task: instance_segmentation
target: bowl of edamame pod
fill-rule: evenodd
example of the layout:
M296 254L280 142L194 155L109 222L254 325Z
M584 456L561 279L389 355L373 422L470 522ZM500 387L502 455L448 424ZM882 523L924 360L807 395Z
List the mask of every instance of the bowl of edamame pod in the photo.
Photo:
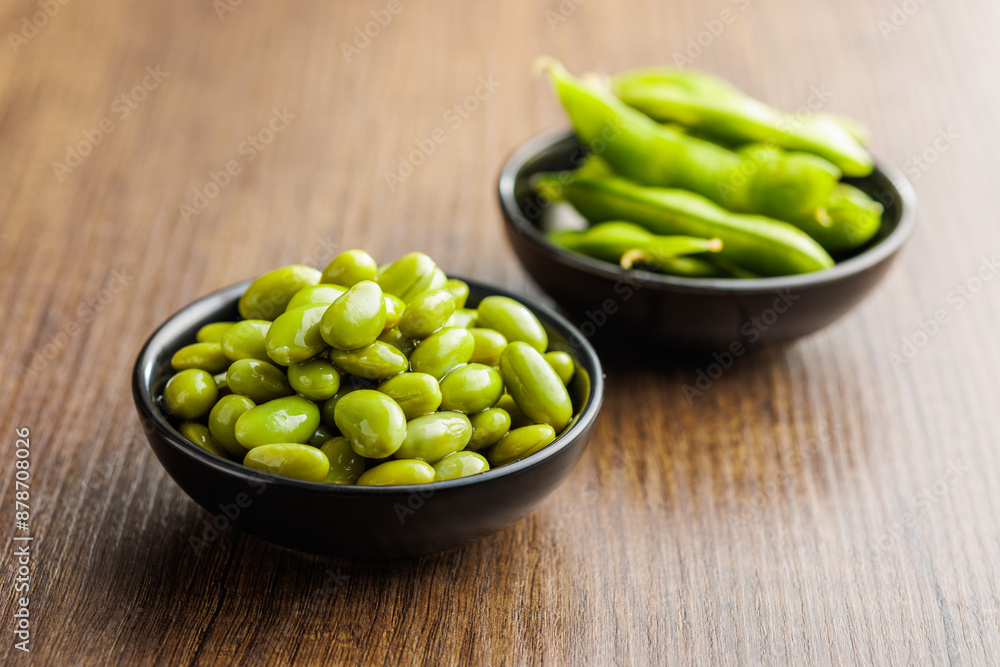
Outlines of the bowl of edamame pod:
M627 72L601 84L575 79L553 61L544 62L573 127L547 131L518 146L503 166L498 187L507 236L518 258L537 284L571 314L584 334L640 336L678 350L742 354L749 343L783 343L819 330L846 313L880 281L915 226L915 194L909 182L894 168L876 165L855 135L862 134L849 120L819 115L802 120L776 111L715 78L698 72L658 69Z
M324 271L295 264L206 296L173 315L150 337L139 355L133 374L133 395L149 443L169 475L192 499L216 516L199 524L188 539L197 552L230 525L279 545L306 552L349 558L400 558L449 549L484 537L520 520L566 479L585 449L603 398L603 376L599 360L585 337L557 313L487 285L446 276L428 256L414 252L380 268L362 251L347 251L333 260Z

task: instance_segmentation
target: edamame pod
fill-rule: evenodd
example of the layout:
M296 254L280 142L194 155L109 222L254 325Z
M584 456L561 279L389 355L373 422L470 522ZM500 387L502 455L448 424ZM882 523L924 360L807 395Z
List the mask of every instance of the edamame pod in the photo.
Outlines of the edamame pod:
M267 360L266 334L273 322L265 320L243 320L230 327L223 335L220 344L225 355L232 361L243 359L256 359Z
M321 450L307 445L295 443L273 443L256 447L246 454L243 464L249 468L283 477L313 482L322 482L326 479L330 466L328 459Z
M223 458L228 458L226 451L222 449L212 436L208 428L200 423L192 422L185 422L180 425L178 429L181 434L187 439L210 453Z
M230 391L250 398L256 403L262 403L293 394L285 372L270 362L254 359L242 359L234 362L229 368L227 374L227 381Z
M462 413L443 411L418 417L406 423L406 435L401 445L393 455L398 459L420 459L432 464L452 453L462 450L468 443L472 435L472 427L468 417Z
M442 394L438 381L430 374L415 372L404 372L389 379L378 386L378 390L393 399L401 407L407 420L411 420L419 416L434 412L441 406Z
M500 366L500 374L509 394L520 408L532 421L551 425L557 432L562 431L572 418L572 402L565 386L555 371L538 351L526 343L515 341L510 343L501 355Z
M459 328L446 328L437 331L418 344L411 354L409 360L411 370L430 374L440 381L448 372L460 365L468 363L474 351L475 343L473 336L468 330Z
M430 483L435 479L435 470L431 465L423 461L414 459L403 459L389 461L372 468L361 475L357 482L358 486L393 486Z
M378 391L361 389L348 393L336 403L334 416L337 427L350 443L355 452L362 456L377 459L392 455L400 448L407 434L407 423L402 410L390 397Z
M341 376L333 364L327 360L318 358L291 365L288 369L287 376L289 384L297 393L313 401L324 401L334 396L340 388Z
M277 363L287 366L305 361L324 351L328 346L321 333L321 322L328 309L324 304L288 310L277 318L270 326L265 338L265 343L268 357Z
M320 424L320 409L315 403L299 396L290 396L269 401L248 410L236 420L235 435L239 444L248 449L268 444L285 443L306 443Z
M790 220L791 223L808 234L830 253L845 252L862 246L873 238L881 226L883 207L859 189L846 184L840 184L825 206L812 216Z
M399 349L387 343L377 340L370 345L359 350L352 350L348 351L332 349L329 354L331 361L344 371L362 378L372 380L384 380L407 370L408 362L406 357Z
M334 437L323 444L320 449L329 461L329 472L324 481L330 484L336 484L347 485L354 484L365 471L366 463L365 458L355 452L346 438L342 437Z
M175 374L168 381L163 391L164 404L169 414L174 417L185 420L194 420L208 413L218 398L218 390L213 376L205 370L197 369L186 369Z
M295 293L289 302L286 307L286 312L298 308L309 306L327 305L331 304L335 301L347 291L347 287L335 284L320 283L316 285L304 288Z
M379 285L371 281L363 281L354 285L343 295L331 304L322 316L320 329L322 337L329 345L338 350L356 350L370 345L384 330L386 318L386 306Z
M175 371L193 368L205 370L212 374L217 374L227 369L230 363L229 359L224 353L220 344L216 342L193 343L181 348L172 356L171 365Z
M513 299L502 296L488 296L480 302L477 309L479 314L477 324L479 328L487 328L495 330L502 334L509 342L520 341L526 342L540 352L544 352L548 345L548 337L543 325L527 307Z
M257 319L272 320L285 311L288 304L294 295L303 288L318 284L322 273L314 268L302 265L291 265L271 271L254 280L241 297L238 306L240 315L247 320Z
M642 251L645 264L657 264L665 260L684 255L721 251L723 243L718 239L709 239L678 235L662 236L651 233L642 227L633 223L618 221L610 221L597 224L584 231L565 231L551 234L547 237L553 243L570 250L602 260L615 263L623 263L623 256L634 250Z
M475 345L473 355L469 362L483 364L489 366L497 366L503 349L507 346L508 342L505 336L496 330L476 327L468 329L473 336Z
M535 424L511 430L495 445L488 451L487 458L492 467L502 466L524 458L540 450L552 442L556 438L556 433L552 426L545 424Z
M374 281L378 267L377 263L366 251L355 249L338 254L325 268L321 278L322 282L335 284L350 287L362 281Z
M489 464L485 458L476 452L466 451L460 451L450 454L432 465L435 471L435 482L472 476L489 470Z
M248 397L236 394L221 397L209 413L208 424L210 432L217 443L226 451L237 459L243 459L247 450L236 440L235 431L236 423L240 416L257 405Z
M480 412L494 405L503 394L504 384L499 373L491 366L475 363L469 363L450 372L440 381L441 409L447 411L455 411L468 414Z
M456 310L455 298L450 291L441 289L422 293L416 296L407 304L398 321L398 327L401 333L411 338L421 339L426 337L443 326Z
M480 451L493 445L497 442L511 429L511 417L505 410L498 408L492 408L471 416L470 421L473 428L473 433L466 449L473 451Z

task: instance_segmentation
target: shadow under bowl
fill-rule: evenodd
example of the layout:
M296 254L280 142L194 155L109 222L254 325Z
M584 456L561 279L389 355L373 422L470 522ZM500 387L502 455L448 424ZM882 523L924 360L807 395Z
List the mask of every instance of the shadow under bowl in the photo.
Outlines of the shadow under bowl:
M133 374L133 396L149 445L170 476L197 503L221 519L215 520L224 529L229 525L273 543L300 551L343 558L378 559L409 557L445 550L480 539L504 528L528 514L566 479L585 449L603 400L604 382L600 361L585 337L558 314L512 294L468 280L471 306L493 294L517 298L539 318L550 336L550 348L570 352L578 368L570 387L576 418L552 444L525 459L472 477L417 485L386 487L340 486L287 479L249 469L236 462L216 457L182 437L161 407L159 397L173 372L170 363L173 352L194 341L197 330L208 322L238 320L237 301L250 282L229 287L194 302L168 319L147 341L137 359Z
M895 169L877 166L868 177L846 180L884 205L882 228L868 244L848 254L834 257L836 266L810 274L750 279L683 278L638 270L625 270L613 264L571 252L549 243L539 225L547 203L533 189L530 182L535 173L568 170L578 166L586 152L573 132L560 127L533 137L516 149L502 167L498 188L507 236L521 264L540 288L577 319L582 334L639 337L680 351L727 351L749 343L782 343L810 334L832 323L860 301L880 281L915 226L916 196L910 183Z

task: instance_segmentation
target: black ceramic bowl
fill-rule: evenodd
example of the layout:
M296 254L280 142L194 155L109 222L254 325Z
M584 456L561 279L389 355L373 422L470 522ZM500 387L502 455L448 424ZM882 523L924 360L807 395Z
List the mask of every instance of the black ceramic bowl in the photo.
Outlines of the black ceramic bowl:
M575 317L582 332L589 338L597 332L642 337L676 349L719 351L757 342L780 343L811 333L833 322L863 298L879 281L914 228L916 199L911 185L897 170L879 167L869 177L847 180L884 204L883 226L875 239L851 254L837 257L835 267L810 274L756 279L703 279L676 277L641 271L625 271L620 267L564 250L547 242L538 224L546 204L529 185L533 173L573 169L585 153L573 132L558 128L541 134L519 146L504 164L499 181L499 197L509 241L525 269L543 290Z
M299 551L349 558L397 558L440 551L474 541L510 525L530 512L566 478L585 449L603 399L603 374L598 358L586 339L558 314L500 290L467 280L470 287L469 303L474 305L487 296L497 294L519 299L537 315L549 334L550 348L568 351L577 361L577 373L570 387L577 417L551 445L523 460L473 477L418 485L390 487L337 486L286 479L248 469L239 464L216 457L182 437L163 413L157 400L172 372L170 362L173 352L194 341L197 329L208 322L238 319L237 302L249 283L232 286L194 302L167 320L149 339L138 356L133 375L133 395L147 438L158 459L181 488L210 513L227 518L217 522L224 527L228 523L268 541Z

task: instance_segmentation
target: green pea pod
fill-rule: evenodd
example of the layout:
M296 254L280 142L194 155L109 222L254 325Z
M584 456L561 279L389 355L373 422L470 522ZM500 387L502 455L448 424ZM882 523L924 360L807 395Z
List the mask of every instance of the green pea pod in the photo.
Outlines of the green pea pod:
M881 226L883 207L859 189L847 184L840 184L825 206L812 216L790 220L790 222L808 234L828 251L834 253L849 251L865 244L873 238Z
M320 283L321 272L314 268L302 265L292 265L273 270L254 280L239 300L238 308L241 316L249 320L255 319L272 320L284 311L292 298L298 291L306 287Z
M804 153L786 153L778 149L764 147L743 153L737 153L708 141L679 132L663 126L609 94L587 85L570 75L557 62L549 61L546 67L552 79L554 87L580 140L610 164L617 173L644 185L686 189L699 194L730 210L780 217L807 215L821 206L833 191L841 174L835 166L815 155Z
M572 418L573 412L572 402L567 390L560 377L544 358L540 352L529 345L519 341L513 341L505 348L500 358L500 374L509 393L517 405L533 422L549 424L558 432L562 431Z
M593 223L611 220L629 220L661 235L679 234L721 239L723 246L718 255L761 275L772 276L808 273L832 266L834 261L819 244L799 229L787 223L761 216L734 214L693 193L680 190L644 187L618 177L568 179L551 175L540 175L536 180L536 187L546 198L563 197Z
M749 96L730 84L704 72L664 68L653 68L625 72L612 78L612 90L622 101L661 122L675 121L698 130L738 143L767 142L788 149L814 153L833 163L847 176L865 176L872 172L872 158L855 136L863 133L854 122L847 123L828 114L811 114L803 118L795 114L785 114Z

